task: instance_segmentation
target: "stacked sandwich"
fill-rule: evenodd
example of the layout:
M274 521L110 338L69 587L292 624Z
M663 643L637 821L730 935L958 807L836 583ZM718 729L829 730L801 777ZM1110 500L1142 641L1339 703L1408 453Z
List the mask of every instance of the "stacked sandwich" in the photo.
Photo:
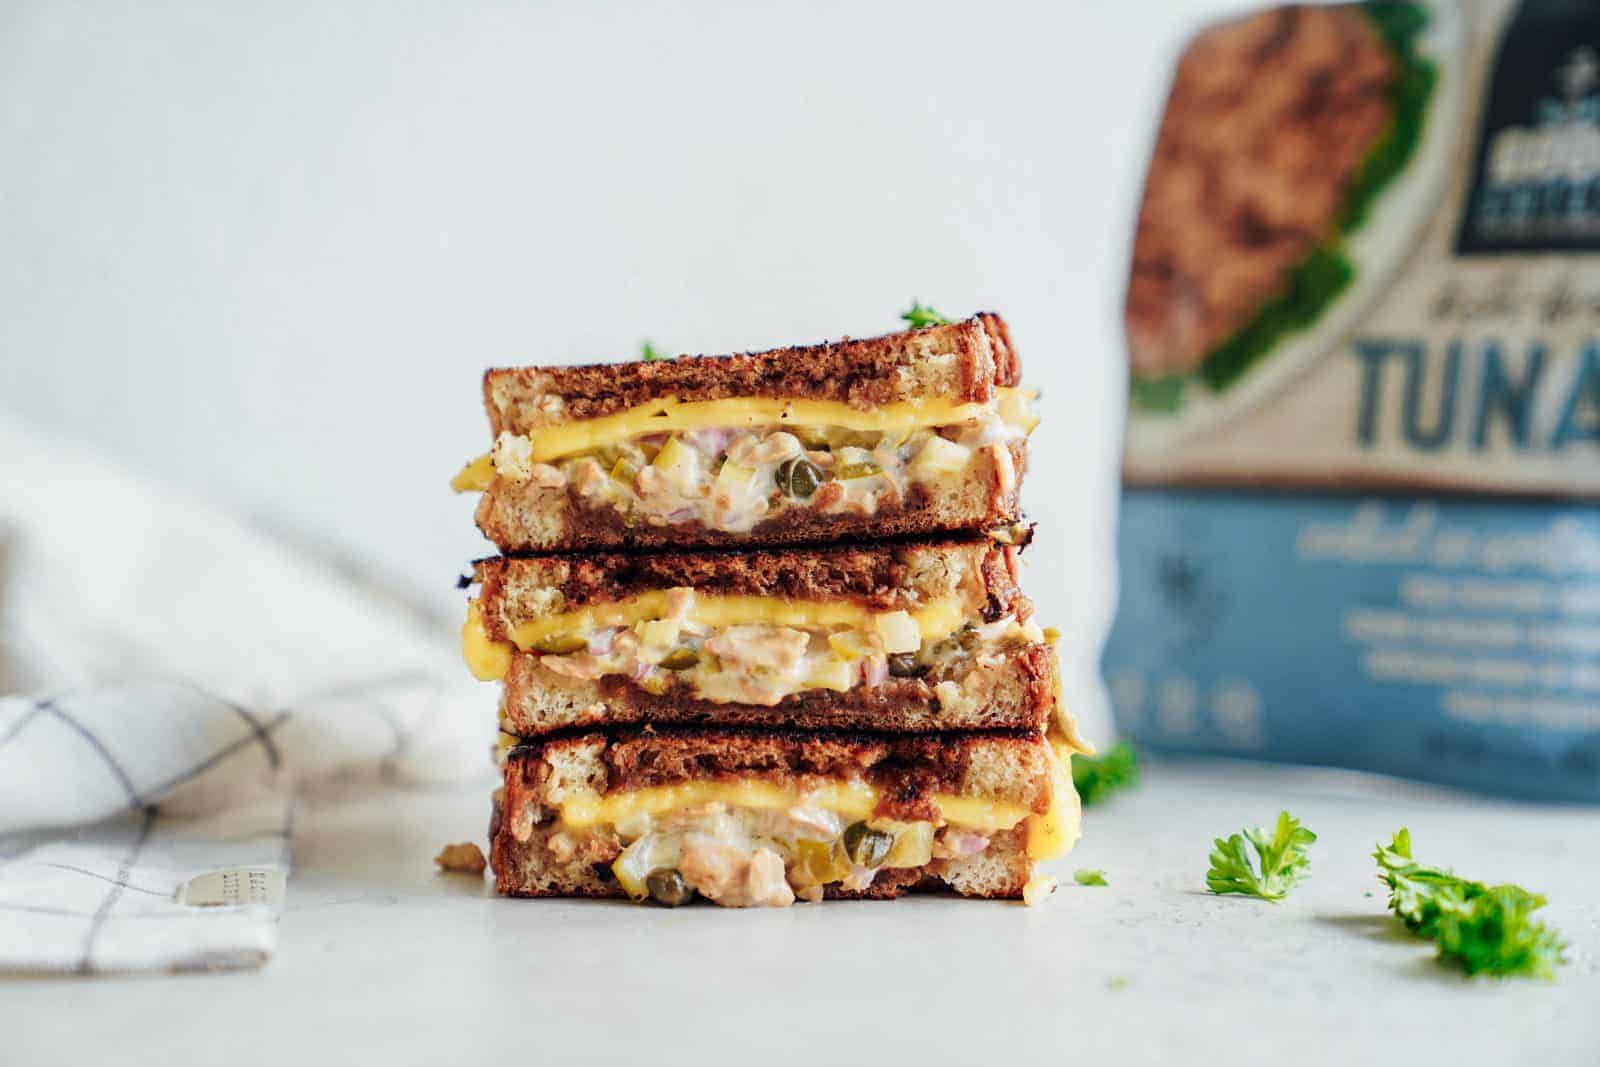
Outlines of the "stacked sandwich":
M1018 492L1034 417L1003 322L992 314L878 338L750 354L581 367L490 370L483 381L494 449L458 474L456 489L482 492L477 523L503 554L477 563L464 636L465 655L477 678L501 681L502 783L490 831L498 891L519 896L620 896L672 906L701 896L731 907L944 889L979 897L1038 896L1034 862L1063 854L1077 837L1078 807L1066 761L1081 745L1059 702L1055 652L1017 584L1018 555L1031 531L1019 521Z

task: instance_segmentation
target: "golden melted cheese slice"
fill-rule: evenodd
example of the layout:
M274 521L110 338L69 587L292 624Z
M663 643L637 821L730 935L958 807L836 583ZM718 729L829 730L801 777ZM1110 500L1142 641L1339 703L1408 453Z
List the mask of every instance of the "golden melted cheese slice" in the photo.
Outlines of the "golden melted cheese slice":
M471 602L462 632L464 656L475 677L489 681L502 679L509 668L512 646L525 651L539 647L555 639L612 627L627 627L666 616L669 590L652 590L621 600L594 604L578 610L552 614L522 623L513 628L510 642L495 641L488 634L478 602ZM696 594L687 618L709 629L756 624L822 631L845 629L871 630L879 613L852 601L807 601L768 597ZM925 642L939 641L958 630L966 619L960 601L954 597L937 599L909 614Z
M991 403L960 403L940 397L921 398L863 410L844 402L756 397L740 397L705 401L681 401L673 397L652 401L613 415L545 427L531 431L528 435L534 462L546 462L650 434L711 429L743 429L763 426L820 428L833 427L857 431L904 432L926 427L950 425L978 418L994 408Z
M472 461L453 477L450 484L452 489L457 493L472 492L481 492L488 489L496 474L491 455L485 454Z
M696 594L687 619L712 629L744 625L768 625L827 631L837 629L870 629L879 614L854 601L810 601L756 596ZM599 603L578 610L550 615L518 624L511 633L512 641L525 651L553 637L611 627L624 627L667 616L669 590L652 590L622 600ZM942 598L910 614L925 641L942 639L960 627L964 619L960 602L954 598Z
M1030 432L1037 420L1028 408L1036 393L1021 388L1000 388L993 403L961 402L931 396L862 410L845 402L757 397L741 397L704 401L683 401L669 397L642 404L613 415L547 426L528 432L531 462L550 462L647 435L705 429L741 429L769 426L784 428L838 428L858 431L899 432L958 424L996 412L1007 422ZM456 492L486 491L496 474L490 455L483 455L468 464L451 480Z
M620 823L642 816L654 816L711 803L746 809L784 809L800 806L821 808L849 820L870 819L881 795L873 786L861 781L832 783L804 791L760 780L730 781L696 781L607 794L581 793L570 795L560 804L560 821L574 830ZM1076 839L1075 795L1063 796L1057 789L1049 812L1041 816L1021 805L998 800L941 793L935 797L945 823L988 834L1011 829L1024 822L1029 855L1036 860L1054 859L1065 853Z
M496 641L490 638L482 618L481 608L475 600L469 604L466 621L462 625L463 656L473 676L482 681L496 681L502 679L509 670L513 647L508 643Z

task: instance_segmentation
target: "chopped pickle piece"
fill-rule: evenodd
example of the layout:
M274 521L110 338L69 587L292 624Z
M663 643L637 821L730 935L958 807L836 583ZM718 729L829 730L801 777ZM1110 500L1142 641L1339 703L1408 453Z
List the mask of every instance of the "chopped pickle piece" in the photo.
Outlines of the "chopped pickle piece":
M842 839L846 853L854 864L868 868L876 868L882 865L893 847L895 838L891 832L872 828L865 821L852 823L845 831Z
M795 435L805 448L809 450L827 450L831 448L827 430L818 426L807 425L790 427L788 431Z
M829 447L836 451L848 447L862 448L869 451L876 447L883 435L882 431L868 430L856 430L840 427L830 427L825 432Z
M613 863L613 872L619 884L632 900L641 901L648 898L648 889L644 881L634 877L630 868L624 862L629 854L625 851L619 859Z
M749 495L765 495L765 492L751 493L755 482L760 476L760 471L756 468L726 460L718 473L715 488L718 493L726 493L731 497L739 497Z
M645 900L650 894L647 881L650 873L663 869L674 870L678 864L680 850L675 841L657 834L646 834L627 847L612 864L611 869L621 887L634 900Z
M657 671L652 671L637 679L636 683L639 687L652 695L659 696L664 695L670 686L667 676Z
M553 634L542 639L534 645L535 650L541 653L549 655L566 655L585 650L588 646L588 640L581 635L568 633L569 634Z
M699 453L675 437L671 437L661 447L651 464L669 483L681 491L686 490L694 484L699 461Z
M851 480L873 476L881 473L881 468L877 462L870 460L863 460L840 465L836 472L837 478L841 480Z
M891 828L894 833L894 844L883 861L885 866L893 868L904 868L919 867L931 862L934 827L930 822L896 823Z
M819 885L842 880L850 875L850 865L836 841L800 840L795 845L796 859L790 873L793 881L800 885Z
M846 692L852 687L857 676L857 669L854 664L841 659L830 658L818 666L807 679L807 684L814 688L828 689L840 692Z
M610 477L624 487L632 489L639 469L625 458L618 457L610 470Z
M842 660L855 661L873 654L877 650L867 635L857 630L844 630L830 634L828 640L830 648Z
M676 671L685 670L693 667L700 662L700 655L692 649L684 647L675 649L662 658L658 665L667 670Z
M658 648L671 648L677 644L681 630L681 623L676 619L643 620L633 627L642 644Z

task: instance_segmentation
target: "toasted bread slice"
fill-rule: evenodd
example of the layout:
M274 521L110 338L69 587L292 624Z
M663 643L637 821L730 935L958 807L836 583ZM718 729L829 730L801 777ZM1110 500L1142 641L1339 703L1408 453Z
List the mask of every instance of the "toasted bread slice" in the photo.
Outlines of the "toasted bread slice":
M842 733L663 729L569 735L520 746L509 756L490 834L499 893L522 896L650 897L642 875L659 868L678 870L690 888L723 904L785 904L795 898L892 897L913 890L945 890L976 897L1019 898L1037 860L1052 858L1070 848L1078 833L1078 803L1064 766L1041 735L1021 731L898 737ZM866 828L894 839L886 854L863 855L850 840Z
M621 600L653 590L687 587L705 594L748 596L798 601L849 600L878 611L914 610L941 598L957 597L963 615L986 623L1017 610L1025 599L1018 585L1021 545L1000 542L986 536L955 537L783 549L678 551L643 554L609 553L492 557L474 562L474 580L481 584L479 600L491 637L505 640L517 625L535 618Z
M674 359L579 366L490 369L483 378L483 393L493 433L525 434L554 425L620 414L643 403L668 397L688 402L748 397L842 402L863 410L931 396L982 404L994 399L996 389L1019 385L1020 367L1003 320L995 313L982 313L958 322L880 336L726 356L685 356Z
M497 447L458 488L483 490L476 522L503 552L807 543L861 536L902 536L997 527L1020 519L1019 489L1027 465L1026 434L1031 425L1018 385L1018 363L1005 326L997 315L982 314L960 322L873 338L739 355L575 367L497 369L484 375L484 397ZM783 467L798 458L811 463L815 478L796 488ZM670 436L676 456L683 462L668 463L661 453Z
M947 729L1042 728L1055 708L1056 662L1016 581L1017 549L978 536L959 539L798 550L497 558L479 562L474 575L483 586L472 617L481 623L481 634L469 627L469 649L488 645L505 670L504 729L528 738L576 726L652 723L760 725L891 731Z

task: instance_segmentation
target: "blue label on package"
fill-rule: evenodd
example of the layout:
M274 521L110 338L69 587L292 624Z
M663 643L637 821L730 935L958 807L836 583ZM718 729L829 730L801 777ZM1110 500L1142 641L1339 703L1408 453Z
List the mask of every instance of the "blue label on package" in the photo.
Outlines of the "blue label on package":
M1412 498L1146 488L1124 490L1120 538L1122 605L1103 662L1121 731L1154 749L1350 767L1537 799L1600 802L1600 507L1581 503L1481 497Z

